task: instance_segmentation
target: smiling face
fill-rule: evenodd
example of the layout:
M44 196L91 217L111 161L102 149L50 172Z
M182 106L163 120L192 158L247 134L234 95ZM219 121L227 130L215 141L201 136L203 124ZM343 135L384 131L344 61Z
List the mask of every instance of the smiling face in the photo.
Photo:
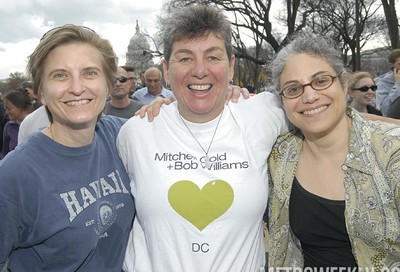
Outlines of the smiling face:
M293 99L289 99L282 97L283 106L288 118L296 127L300 128L305 135L310 135L319 137L324 135L336 127L346 119L345 111L346 107L346 96L347 86L342 86L338 78L335 78L331 86L324 90L316 91L310 86L306 86L302 95ZM322 58L305 54L297 54L289 58L279 79L281 88L286 86L295 82L302 84L308 83L319 75L328 75L337 76L337 74L331 65L327 61Z
M174 42L169 63L163 62L164 72L167 82L171 87L178 102L178 108L181 115L187 120L193 122L201 123L209 121L215 118L222 112L224 105L229 81L233 78L234 64L234 55L230 60L226 51L224 41L211 32L207 36L194 39L185 39Z
M79 128L94 127L104 107L108 94L107 84L102 65L102 57L98 50L92 46L84 43L72 43L64 45L58 46L48 54L44 63L43 78L41 86L42 103L46 105L52 114L53 118L53 123L73 128Z
M362 105L365 106L371 104L372 101L375 97L376 91L372 91L370 88L367 92L362 92L359 90L349 90L349 96L352 97L352 104L355 103L358 105ZM356 89L365 86L371 86L375 85L375 83L372 78L368 77L363 77L365 78L361 78L355 85L354 88Z

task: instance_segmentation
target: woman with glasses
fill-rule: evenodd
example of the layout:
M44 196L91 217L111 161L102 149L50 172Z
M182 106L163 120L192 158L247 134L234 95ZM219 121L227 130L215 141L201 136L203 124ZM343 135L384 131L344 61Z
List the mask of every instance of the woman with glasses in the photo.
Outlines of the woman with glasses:
M4 95L4 107L8 120L3 129L3 136L2 157L6 156L10 151L14 150L18 143L18 134L20 125L24 118L33 111L33 107L30 96L22 90L19 89L10 91Z
M372 76L369 72L359 71L361 72L356 72L351 75L349 79L349 92L348 90L349 105L361 113L367 113L374 114L382 116L382 112L374 107L374 106L370 104L374 101L376 94L377 87L374 80Z
M270 267L331 268L344 267L348 269L360 268L373 268L378 271L400 267L400 151L400 128L387 123L366 120L356 110L347 106L346 97L349 88L348 79L339 51L335 49L333 43L326 38L309 34L301 34L279 52L271 67L274 81L281 98L283 108L290 122L295 126L294 130L279 137L269 159L270 183L269 225L270 229L269 262Z
M32 77L34 94L41 98L47 112L50 124L46 129L32 135L21 145L1 161L0 166L0 260L0 271L8 261L8 271L111 271L120 272L135 211L133 199L130 193L129 178L117 154L115 140L118 133L125 120L112 116L102 116L102 111L112 88L117 68L117 58L109 42L89 29L73 25L66 25L47 32L30 56L27 69Z

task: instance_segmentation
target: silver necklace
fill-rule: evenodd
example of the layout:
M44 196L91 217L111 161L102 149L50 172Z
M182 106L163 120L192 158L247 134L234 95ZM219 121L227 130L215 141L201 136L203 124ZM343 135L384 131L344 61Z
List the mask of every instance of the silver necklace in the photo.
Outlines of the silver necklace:
M208 154L212 144L218 128L220 122L222 117L223 112L222 111L219 118L215 129L211 140L209 145L206 152L206 150L205 150L188 126L185 121L179 113L179 115L183 123L192 136L203 151L205 154L205 168L210 168L210 159Z

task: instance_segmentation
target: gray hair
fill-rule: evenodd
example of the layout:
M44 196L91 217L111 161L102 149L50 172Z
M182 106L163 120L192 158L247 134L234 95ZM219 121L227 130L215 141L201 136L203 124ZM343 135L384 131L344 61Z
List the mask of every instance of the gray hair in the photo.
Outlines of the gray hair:
M313 56L319 57L329 63L338 75L345 70L346 70L340 53L336 48L335 43L329 38L306 32L298 32L288 44L280 50L271 64L272 76L272 80L277 92L279 92L280 88L279 80L282 73L289 58L299 54L307 54ZM339 77L341 84L343 84L345 79L342 74Z
M230 61L232 53L231 36L231 24L223 13L215 8L209 6L197 5L191 5L176 10L172 13L163 18L160 18L160 34L163 42L164 52L164 56L168 64L170 59L174 42L180 41L186 39L195 39L213 33L218 37L224 40L226 51Z

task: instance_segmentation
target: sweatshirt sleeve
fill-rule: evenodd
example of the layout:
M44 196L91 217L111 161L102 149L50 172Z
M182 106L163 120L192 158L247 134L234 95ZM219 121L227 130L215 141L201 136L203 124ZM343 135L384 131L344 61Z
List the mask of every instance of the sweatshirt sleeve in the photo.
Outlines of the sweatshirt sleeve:
M378 85L376 96L376 101L377 105L382 112L384 116L387 116L388 111L392 103L399 97L400 97L400 84L394 82L394 78L393 80L387 80L390 76L394 77L392 73L389 74L382 78L377 79L376 81L377 87Z
M19 193L17 182L12 178L13 176L9 169L13 167L13 171L18 171L15 166L7 164L7 159L4 159L0 164L0 215L2 215L0 222L0 270L1 272L12 250L18 247L19 239L19 230L23 229L20 225L19 214Z

